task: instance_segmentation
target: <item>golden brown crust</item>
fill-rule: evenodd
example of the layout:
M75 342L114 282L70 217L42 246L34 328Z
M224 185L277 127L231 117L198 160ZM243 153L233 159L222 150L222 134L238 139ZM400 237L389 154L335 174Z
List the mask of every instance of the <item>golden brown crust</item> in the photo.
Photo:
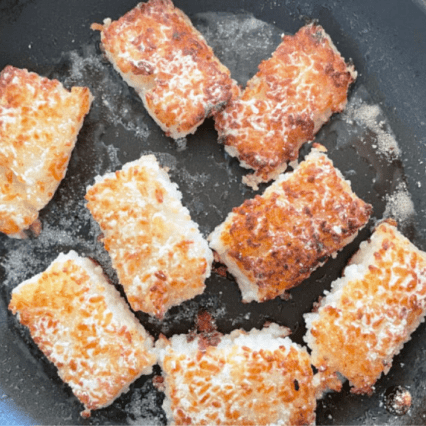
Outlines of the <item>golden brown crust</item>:
M281 346L268 349L267 345L272 337L264 336L264 348L255 349L223 336L220 346L209 346L203 350L188 350L184 353L174 350L173 346L166 348L164 358L160 362L162 367L167 401L164 407L172 425L206 424L229 425L311 425L315 423L315 389L313 385L313 374L308 353L286 339L281 339ZM249 336L253 334L235 330L230 337L236 339L238 334Z
M117 304L117 300L124 306L119 308L112 306L106 286L111 286L99 271L95 279L88 270L74 259L64 257L61 261L56 261L42 274L22 284L13 291L9 308L14 313L18 313L20 322L29 328L32 338L45 355L55 364L62 379L70 385L77 398L90 410L109 405L126 387L156 362L155 356L147 351L147 347L152 347L152 342L141 326L126 322L126 316L133 316L117 292L113 299ZM91 269L96 266L86 259Z
M128 164L120 171L105 177L87 190L86 196L88 209L99 224L104 235L103 242L111 257L120 281L124 288L129 302L134 310L140 310L161 318L168 309L203 292L205 279L210 273L212 254L198 230L198 226L190 219L189 212L181 205L180 196L164 171L160 169L154 156L145 156L139 160Z
M314 135L333 113L342 111L346 104L348 87L354 80L356 74L352 66L346 64L323 29L317 25L309 25L302 28L293 36L285 36L272 57L260 64L258 73L251 79L241 97L231 101L224 111L216 116L216 128L229 153L238 157L244 166L255 170L254 182L268 181L284 170L287 162L297 159L300 146L305 142L313 139Z
M264 301L282 294L287 290L299 284L310 275L313 270L326 261L328 257L344 247L368 221L372 208L356 196L352 191L348 183L344 181L329 159L318 151L310 156L288 177L284 175L266 190L264 195L245 201L239 208L234 208L232 213L220 227L220 244L216 243L211 247L217 251L222 261L229 265L229 261L235 264L243 275L258 287L256 300Z
M229 70L217 59L212 50L184 13L173 6L170 0L151 0L145 3L141 3L118 20L111 23L108 22L102 27L97 24L91 27L101 30L102 45L108 57L126 81L138 91L148 111L162 128L175 139L194 132L197 126L201 124L207 116L212 115L229 101L235 84L231 79Z
M28 228L38 218L38 211L48 203L65 174L78 132L90 107L92 96L87 88L75 87L68 91L56 80L50 80L27 71L8 66L0 73L0 232L15 234Z
M387 373L392 365L392 357L397 354L424 317L426 310L426 253L419 251L404 237L399 233L391 222L383 222L376 228L370 243L364 243L344 271L345 277L337 281L339 288L322 300L318 314L307 314L310 324L307 342L312 349L312 363L326 375L338 372L350 380L354 393L372 393L375 383L382 373ZM357 265L362 265L362 269L356 271Z

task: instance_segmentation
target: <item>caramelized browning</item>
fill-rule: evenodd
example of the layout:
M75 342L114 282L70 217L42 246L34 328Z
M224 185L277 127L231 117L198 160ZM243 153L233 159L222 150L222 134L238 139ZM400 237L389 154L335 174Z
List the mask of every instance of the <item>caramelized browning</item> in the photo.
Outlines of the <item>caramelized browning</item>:
M223 107L230 99L233 91L239 90L231 79L229 70L221 64L203 38L183 12L173 6L170 0L150 0L137 6L118 20L113 22L106 20L104 25L95 24L92 28L101 30L102 45L108 57L127 82L138 91L148 111L167 134L176 139L193 132L207 117Z
M166 348L166 353L161 363L165 379L164 383L166 391L166 412L170 415L169 422L176 425L203 424L232 425L266 425L273 424L306 425L314 424L316 403L313 376L308 353L295 344L290 343L271 350L266 349L254 349L230 340L228 336L224 336L220 346L208 346L204 350L179 352L174 350L173 346ZM230 337L247 333L237 330Z
M70 92L64 88L59 81L43 78L34 73L8 66L0 73L0 231L15 237L37 220L39 210L49 202L66 172L69 160L85 115L88 113L92 99L88 88L73 87Z
M314 151L291 175L283 175L260 196L247 200L230 214L226 220L214 233L219 236L219 240L210 245L218 252L222 262L228 265L241 287L242 275L256 287L257 296L256 300L263 301L274 298L300 283L310 275L313 270L325 262L328 258L346 245L368 221L371 211L371 206L365 203L355 195L325 154Z
M297 159L300 146L304 143L313 139L315 134L333 113L342 111L346 104L348 88L357 75L352 66L347 65L322 27L315 25L308 25L299 30L294 36L284 36L282 42L269 60L264 61L260 64L258 73L251 79L241 97L233 98L224 111L216 116L216 128L229 154L238 157L244 167L255 169L255 174L245 178L246 183L257 189L257 183L275 179L286 167L287 162Z
M147 349L153 345L149 337L132 323L126 322L124 314L117 315L116 308L109 303L105 286L110 286L101 272L97 272L96 282L86 269L72 259L54 262L45 272L23 283L14 290L9 307L13 313L18 313L20 322L29 328L32 338L45 355L55 364L62 379L71 386L74 393L89 411L108 405L132 382L157 361ZM128 316L132 315L117 292L117 297L123 306L118 311L126 309Z
M377 227L370 243L363 243L361 249L345 270L345 283L339 284L340 288L323 299L318 314L308 314L307 318L312 318L307 341L313 350L313 364L326 375L338 372L350 380L354 393L373 393L373 386L382 373L387 373L391 367L393 355L397 354L424 317L426 312L426 254L418 250L389 223L384 222ZM363 266L356 274L353 272L358 264Z
M203 292L205 278L209 275L212 256L195 223L191 221L188 211L183 208L176 194L168 192L170 188L175 189L172 183L165 184L167 176L159 167L154 156L146 156L124 169L106 177L87 190L86 196L88 209L99 224L104 235L103 242L110 255L120 281L124 288L129 302L134 310L140 310L161 318L168 309Z

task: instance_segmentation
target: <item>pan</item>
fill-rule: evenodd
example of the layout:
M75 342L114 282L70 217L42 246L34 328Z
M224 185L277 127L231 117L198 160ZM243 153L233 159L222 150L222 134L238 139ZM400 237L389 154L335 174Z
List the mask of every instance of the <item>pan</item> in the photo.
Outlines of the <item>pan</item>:
M93 183L94 176L118 169L124 164L148 153L154 153L162 165L169 167L171 178L183 192L183 201L205 236L222 222L230 210L256 194L240 182L245 172L235 160L226 155L217 138L212 120L208 120L181 145L166 137L147 114L135 92L126 85L103 57L99 47L99 35L90 30L90 24L108 17L116 19L135 6L135 0L89 0L70 2L54 0L0 0L0 69L9 64L61 80L66 86L87 85L95 96L95 101L82 129L66 175L53 199L39 215L44 229L39 237L26 240L12 240L0 234L0 424L165 424L166 419L161 407L163 396L152 384L152 375L138 379L129 390L109 407L92 413L88 420L80 417L82 407L45 358L7 309L12 289L24 280L44 270L58 254L72 249L99 262L114 284L119 284L107 254L98 240L99 229L86 209L83 200L86 186ZM421 249L426 250L426 117L426 3L422 0L307 0L298 2L287 0L197 0L176 0L174 4L188 15L242 86L255 72L260 61L269 57L278 44L282 33L294 33L308 20L316 19L324 27L346 59L352 58L359 76L349 95L349 104L345 113L333 116L315 138L326 147L335 164L351 182L355 193L375 207L372 219L356 240L291 292L291 300L276 299L268 302L243 304L237 285L231 278L213 274L203 295L170 310L162 322L140 313L137 317L156 339L161 332L167 337L193 329L197 313L205 309L214 317L220 332L228 333L234 329L261 328L266 321L274 321L291 329L293 341L302 344L305 331L303 313L309 312L317 299L341 273L345 264L363 240L367 239L375 222L385 216L396 217L401 231ZM422 324L394 361L391 371L377 382L375 392L371 397L351 394L347 383L341 393L330 393L317 403L317 424L426 424L426 326ZM400 417L386 410L384 395L396 386L402 386L412 394L412 406L406 415ZM301 152L302 158L310 148L309 143Z

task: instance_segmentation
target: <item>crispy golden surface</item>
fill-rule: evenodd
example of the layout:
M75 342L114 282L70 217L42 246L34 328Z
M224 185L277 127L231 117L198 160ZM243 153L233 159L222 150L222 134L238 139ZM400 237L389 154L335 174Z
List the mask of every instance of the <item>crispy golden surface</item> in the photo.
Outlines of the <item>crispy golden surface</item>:
M394 224L384 222L377 227L370 241L362 244L360 250L345 269L343 278L332 283L334 290L321 301L318 313L307 314L308 330L306 341L312 349L312 360L314 365L326 374L338 372L349 379L355 393L372 393L377 379L391 368L393 356L397 354L424 317L426 312L426 253L420 251L398 232Z
M204 280L210 273L212 255L207 243L201 235L196 224L191 220L188 210L182 206L176 185L171 183L166 172L160 168L154 156L150 155L128 164L122 170L104 177L88 189L86 196L88 209L99 224L104 235L104 244L111 257L120 281L123 286L130 304L134 310L140 310L161 318L168 309L203 292L205 287Z
M255 187L260 182L276 178L286 167L287 162L297 159L300 146L305 142L312 140L315 134L333 113L342 111L346 104L348 88L357 75L352 66L347 65L321 26L309 25L302 28L293 36L284 36L282 42L269 60L263 61L259 67L259 71L249 82L241 97L231 101L223 112L216 116L216 128L228 151L232 156L237 156L244 166L255 170L255 174L248 177L247 183Z
M73 392L88 410L95 409L108 405L132 382L143 373L148 374L156 359L150 350L152 346L152 340L136 320L124 301L110 283L108 283L99 267L94 271L89 270L96 267L91 260L62 254L45 272L23 283L13 291L9 308L14 313L18 313L20 322L29 328L32 338L45 355L55 364L62 379L71 386Z
M207 424L228 425L309 425L315 423L315 410L316 404L313 374L308 353L303 349L286 338L279 337L264 331L253 330L247 333L239 329L227 336L223 336L218 346L208 346L201 350L197 348L199 336L185 349L187 336L174 336L170 346L160 341L165 347L163 354L158 357L163 370L166 399L164 407L171 425L203 425ZM273 342L278 338L280 343Z
M88 88L74 87L68 92L59 81L41 77L34 73L8 66L0 73L0 231L10 235L17 234L26 229L38 218L38 212L49 202L66 172L71 153L74 147L78 133L82 125L84 117L89 111L92 98Z
M92 28L101 30L102 44L107 56L129 85L135 88L141 97L148 111L167 134L176 139L194 131L207 117L223 107L229 100L237 85L231 80L229 70L221 64L203 38L183 12L173 6L170 0L151 0L145 3L141 3L114 23L106 20L104 25L94 24Z
M234 209L223 224L218 227L210 236L211 246L236 278L243 292L243 300L253 300L264 301L282 294L287 290L299 284L332 255L345 246L368 221L372 208L356 196L326 155L315 149L292 174L284 174L266 190L264 194L246 201L239 207ZM249 281L255 288L256 296L245 297L243 283Z

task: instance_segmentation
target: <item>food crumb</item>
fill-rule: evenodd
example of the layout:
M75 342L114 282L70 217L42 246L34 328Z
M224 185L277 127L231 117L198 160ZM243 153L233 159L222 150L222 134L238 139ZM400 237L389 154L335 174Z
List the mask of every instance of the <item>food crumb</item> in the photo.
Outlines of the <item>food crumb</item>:
M164 378L160 375L156 375L158 376L154 376L152 380L153 382L153 386L158 390L162 392L165 392Z
M213 271L220 276L224 278L226 278L227 274L227 268L225 266L221 265L222 266L213 266Z
M405 415L411 407L412 400L410 392L402 386L392 386L386 390L384 397L384 401L386 410L392 414L399 416Z

